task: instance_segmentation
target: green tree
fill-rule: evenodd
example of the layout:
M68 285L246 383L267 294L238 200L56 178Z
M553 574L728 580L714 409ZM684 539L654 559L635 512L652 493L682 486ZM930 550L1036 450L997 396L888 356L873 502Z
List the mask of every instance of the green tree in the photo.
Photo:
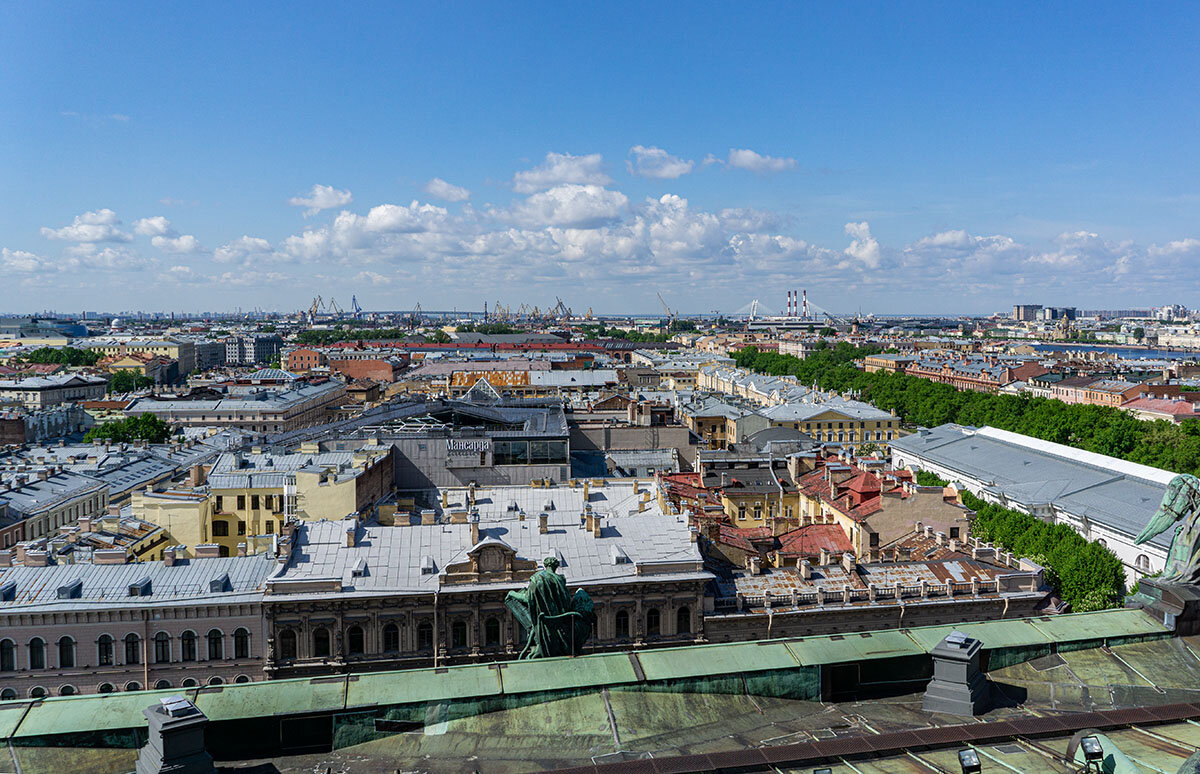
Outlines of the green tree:
M69 347L54 348L48 347L43 347L32 351L20 357L20 362L32 364L59 364L73 367L92 366L101 359L102 355L99 351Z
M150 378L129 369L122 369L115 372L110 379L107 390L111 394L122 394L152 386L154 382Z
M92 428L85 436L85 441L101 440L120 443L143 440L153 443L164 443L172 437L171 427L163 420L149 413L144 413L139 416L103 423Z

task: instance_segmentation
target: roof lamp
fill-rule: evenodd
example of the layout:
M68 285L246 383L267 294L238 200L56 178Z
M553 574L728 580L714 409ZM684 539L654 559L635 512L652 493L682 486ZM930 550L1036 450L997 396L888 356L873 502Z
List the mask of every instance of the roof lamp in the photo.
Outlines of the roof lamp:
M976 751L970 748L958 751L958 757L961 768L962 774L978 774L981 770L981 761Z

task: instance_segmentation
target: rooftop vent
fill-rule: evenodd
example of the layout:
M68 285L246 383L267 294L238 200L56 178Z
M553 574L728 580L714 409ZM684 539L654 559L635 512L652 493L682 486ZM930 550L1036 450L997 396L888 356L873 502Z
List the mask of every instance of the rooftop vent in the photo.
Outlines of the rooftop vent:
M217 577L210 580L209 587L209 591L213 593L224 593L232 590L232 588L228 573L223 573Z
M128 589L128 595L131 597L143 597L151 595L151 580L148 576L144 576L130 585Z
M62 586L57 589L57 599L73 599L80 598L82 593L83 583L82 579L77 579L67 584Z

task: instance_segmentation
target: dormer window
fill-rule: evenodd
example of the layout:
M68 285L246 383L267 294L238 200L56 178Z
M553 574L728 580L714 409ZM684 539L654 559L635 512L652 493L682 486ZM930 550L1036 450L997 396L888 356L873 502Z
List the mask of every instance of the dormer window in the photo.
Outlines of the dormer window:
M151 579L147 576L141 578L137 581L128 587L128 595L131 597L142 597L151 595Z

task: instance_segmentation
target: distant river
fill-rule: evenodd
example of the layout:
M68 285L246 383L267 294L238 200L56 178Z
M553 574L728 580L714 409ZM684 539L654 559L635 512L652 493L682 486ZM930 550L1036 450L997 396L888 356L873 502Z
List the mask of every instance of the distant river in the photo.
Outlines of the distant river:
M1038 343L1029 345L1038 351L1091 350L1112 353L1122 358L1137 359L1179 360L1200 358L1200 353L1194 351L1100 345L1094 345L1070 343Z

